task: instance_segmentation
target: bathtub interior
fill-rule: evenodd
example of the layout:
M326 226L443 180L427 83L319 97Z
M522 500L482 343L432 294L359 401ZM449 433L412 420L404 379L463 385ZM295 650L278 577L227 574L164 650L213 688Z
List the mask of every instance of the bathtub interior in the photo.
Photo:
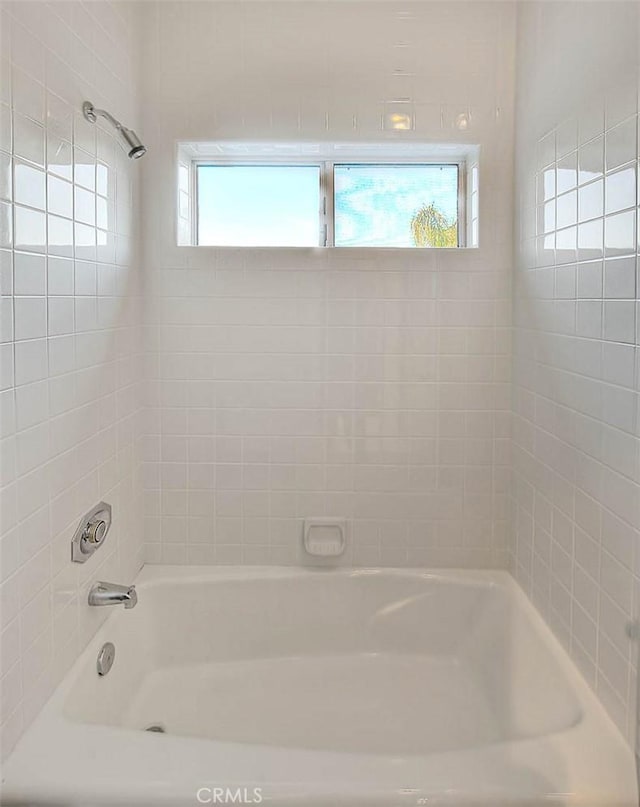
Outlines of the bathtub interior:
M138 731L159 723L168 734L247 744L369 754L424 754L469 748L551 734L573 726L581 720L581 704L533 618L516 604L509 586L448 580L439 576L352 572L345 574L320 572L288 577L142 584L137 609L115 615L105 636L116 645L116 663L107 677L96 676L94 658L88 658L63 708L68 720Z

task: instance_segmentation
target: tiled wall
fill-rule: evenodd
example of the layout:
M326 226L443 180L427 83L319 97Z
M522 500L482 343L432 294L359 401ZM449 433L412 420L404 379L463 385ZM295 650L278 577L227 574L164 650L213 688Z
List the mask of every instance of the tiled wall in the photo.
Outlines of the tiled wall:
M519 6L516 164L518 176L519 248L515 306L514 391L514 458L515 540L512 565L516 576L553 628L622 731L631 739L635 721L636 660L624 628L640 607L640 516L638 392L640 380L637 253L638 63L639 6L634 3L538 3Z
M640 604L639 409L637 219L638 10L635 4L522 3L519 7L518 267L515 305L514 542L509 544L510 333L514 8L508 3L146 3L138 11L125 3L23 3L0 6L0 332L0 450L1 746L5 755L105 616L85 607L86 588L97 576L128 581L142 562L142 484L147 560L183 563L292 563L300 561L301 519L307 515L346 515L350 525L348 564L502 566L510 549L512 568L628 738L633 733L636 662L624 628ZM240 250L176 247L176 141L224 139L388 140L393 139L481 144L480 249L458 251ZM109 129L89 126L79 114L86 97L138 126L134 45L143 43L143 135L151 149L142 165L129 162ZM69 539L81 514L102 497L114 504L114 525L106 548L84 567L69 564ZM137 220L144 210L146 412L143 418ZM383 113L398 102L409 107L416 127L402 134L383 131ZM135 185L143 169L146 189L140 205Z
M350 546L344 562L358 564L493 566L505 564L507 539L512 227L512 126L515 13L507 3L162 3L146 4L144 130L151 148L145 166L144 229L149 370L145 448L146 559L182 563L299 563L302 517L333 514L350 520ZM176 247L176 142L223 139L390 140L480 143L480 249L455 251L223 249ZM410 108L416 128L400 133L381 130L385 108L400 101Z
M109 130L90 125L81 116L82 101L88 98L135 125L134 15L127 5L107 2L65 3L22 2L1 4L0 87L0 266L1 304L0 479L1 747L5 756L106 615L86 605L87 586L98 577L127 582L141 565L141 492L137 439L140 415L141 340L136 249L138 204L134 190L139 166L131 164ZM83 566L70 563L70 540L82 514L103 498L115 508L112 530L103 549Z

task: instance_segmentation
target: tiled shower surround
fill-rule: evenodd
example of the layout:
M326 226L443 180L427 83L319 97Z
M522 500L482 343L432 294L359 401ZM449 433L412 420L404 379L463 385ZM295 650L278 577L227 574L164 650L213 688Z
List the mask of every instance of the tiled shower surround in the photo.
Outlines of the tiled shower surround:
M490 567L506 565L509 476L510 338L512 243L512 129L515 8L506 3L198 3L162 2L149 6L143 97L144 129L150 148L145 176L146 324L149 365L147 433L145 440L146 558L155 561L183 563L301 563L302 519L306 516L346 516L351 537L343 563ZM175 144L181 140L424 141L481 144L481 250L417 252L398 250L227 249L175 247ZM416 124L412 131L383 130L384 111L403 98Z
M202 256L208 264L199 269L159 269L150 279L150 312L159 322L149 329L157 355L150 357L157 408L149 414L145 451L148 558L166 562L295 563L301 561L302 518L306 515L346 516L352 538L345 560L355 564L495 566L504 563L508 480L508 327L507 280L504 272L461 269L468 261L451 256L303 254L276 252L245 257L239 252Z
M640 603L637 217L638 6L631 3L150 2L4 2L1 7L0 274L2 342L0 540L2 627L2 752L5 756L106 615L85 605L88 584L99 577L129 583L142 562L302 564L302 518L337 515L348 520L348 550L341 562L354 565L509 567L552 626L627 738L632 739L637 666L625 628ZM480 247L460 250L242 249L176 246L177 144L215 140L471 144L480 146ZM80 516L101 498L112 502L116 519L106 547L84 567L70 565L68 544ZM79 111L87 98L137 129L150 151L139 164L127 160L111 130L86 124ZM385 128L385 115L400 103L413 128L398 133Z
M134 43L137 30L132 7L115 3L59 3L19 2L0 5L1 58L0 151L0 276L1 294L0 488L1 751L6 756L108 613L86 607L87 588L95 578L131 579L142 565L139 440L142 371L139 284L140 267L136 260L139 201L134 189L139 168L130 162L109 130L92 126L81 117L82 102L88 98L134 124L136 115ZM115 521L101 554L83 567L70 562L69 543L81 516L103 498L113 504Z
M513 572L555 631L620 728L631 738L634 730L637 665L635 647L624 630L640 606L640 510L638 410L639 369L638 354L639 317L637 272L638 62L639 5L632 3L599 4L524 4L519 11L516 161L519 217L515 309L513 462L515 507Z

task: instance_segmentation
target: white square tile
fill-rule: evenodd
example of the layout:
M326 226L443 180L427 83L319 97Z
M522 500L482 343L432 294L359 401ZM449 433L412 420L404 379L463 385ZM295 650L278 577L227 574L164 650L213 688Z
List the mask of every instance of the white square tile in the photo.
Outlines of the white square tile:
M32 340L20 342L15 345L15 381L16 385L26 384L46 378L48 370L47 351L47 344L46 339L34 339Z
M13 184L12 161L11 156L3 152L0 152L0 198L11 202L13 198Z
M74 301L73 297L51 297L48 301L48 334L52 336L74 333Z
M19 250L44 253L46 249L47 240L46 217L43 212L16 205L14 209L15 235L15 247Z
M73 218L73 185L55 176L49 175L47 183L47 197L48 211L58 216L62 216L68 218Z
M636 215L635 210L632 210L606 217L604 234L605 242L605 254L611 256L628 254L635 252L636 236Z
M604 293L606 298L623 299L634 299L636 295L636 256L605 260L605 276Z
M42 210L46 210L46 176L43 171L33 166L16 159L14 163L14 198L17 203L36 208Z
M605 182L605 213L612 213L632 207L636 206L636 170L635 165L623 170L607 175Z
M580 187L578 194L578 203L579 213L578 218L580 222L602 217L604 209L604 199L603 184L602 179Z
M630 119L608 131L606 135L606 167L608 171L637 159L637 120L635 116Z
M74 291L74 265L71 259L60 258L49 255L47 262L47 275L48 291L49 295L72 295Z
M14 109L20 114L29 118L43 125L45 117L45 108L44 87L41 83L18 68L14 67L13 74L13 99Z
M570 227L577 222L577 191L572 191L556 198L556 226L558 230L566 227Z
M604 172L604 137L599 137L594 140L580 147L578 154L579 175L579 184L585 184L603 176Z
M28 297L15 297L14 304L15 326L15 336L16 340L30 339L36 339L46 336L47 330L46 297L39 297L32 296Z
M46 257L39 255L16 252L14 255L14 289L16 295L45 295L47 290Z
M45 131L42 126L34 121L15 112L13 120L13 128L14 152L16 156L32 163L41 168L44 168L45 161L44 157L45 147Z
M18 430L27 429L40 423L47 419L48 411L48 398L46 386L46 382L42 381L32 384L27 384L16 389L15 393L16 415L16 423Z

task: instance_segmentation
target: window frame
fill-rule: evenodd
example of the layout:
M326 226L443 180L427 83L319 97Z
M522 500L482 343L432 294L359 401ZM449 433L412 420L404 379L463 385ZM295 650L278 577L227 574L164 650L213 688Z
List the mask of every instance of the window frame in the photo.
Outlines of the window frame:
M198 204L199 200L198 171L199 167L228 166L246 167L295 166L301 165L319 168L319 225L317 245L306 247L275 246L255 247L240 244L228 247L242 249L250 248L285 249L289 248L388 249L442 249L449 250L466 248L469 240L467 230L467 208L471 200L467 193L467 176L469 165L466 158L433 158L381 156L369 157L356 153L329 159L311 159L304 155L239 157L229 155L192 159L190 169L191 197L190 201L191 245L223 249L223 245L200 244L198 240ZM335 214L334 171L336 166L353 165L389 165L431 165L456 166L458 173L457 204L458 242L456 247L385 247L379 246L335 247Z

